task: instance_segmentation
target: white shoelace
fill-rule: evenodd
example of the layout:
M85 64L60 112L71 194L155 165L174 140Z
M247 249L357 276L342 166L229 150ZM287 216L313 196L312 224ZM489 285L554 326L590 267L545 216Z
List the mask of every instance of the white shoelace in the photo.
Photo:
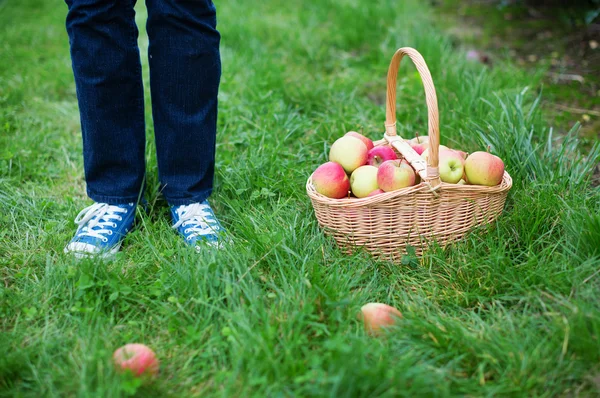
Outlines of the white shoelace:
M127 209L103 203L95 203L95 204L85 208L78 214L74 221L79 227L77 235L82 236L88 236L98 238L105 242L109 241L105 235L111 235L113 234L112 230L106 229L106 227L116 228L117 224L112 221L114 220L121 221L122 217L117 213L127 213ZM100 228L94 230L95 227Z
M186 229L184 233L189 235L185 238L189 240L195 237L217 232L218 228L215 228L216 221L215 220L211 226L210 222L214 219L214 215L209 205L202 203L194 203L189 205L181 206L176 210L179 216L179 220L173 225L174 230L181 226L186 228L189 224L191 226Z

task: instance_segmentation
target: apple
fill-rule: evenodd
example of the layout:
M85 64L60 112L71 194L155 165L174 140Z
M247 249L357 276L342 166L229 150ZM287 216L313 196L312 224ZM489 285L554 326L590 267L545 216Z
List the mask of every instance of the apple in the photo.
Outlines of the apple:
M397 320L402 317L402 313L395 308L381 303L368 303L362 307L360 315L362 318L366 331L372 335L380 335L383 328L394 325Z
M113 361L118 371L131 371L133 375L137 377L142 376L157 376L159 369L159 362L154 352L148 347L142 344L128 344L116 350L113 355Z
M378 168L377 177L377 182L380 188L381 189L387 192L392 191L414 185L416 176L414 170L406 161L394 160L388 160L381 164L382 165Z
M345 136L351 136L359 139L364 143L368 150L371 150L374 146L373 142L372 140L357 132L353 131L350 131L345 134Z
M429 137L427 136L416 136L416 137L408 141L408 142L413 149L414 150L420 155L429 147Z
M351 189L354 195L359 198L367 197L370 193L378 189L377 178L377 174L378 170L377 167L366 165L358 168L352 173L350 179L350 183Z
M375 196L379 194L386 192L381 189L377 189L373 191L366 196L368 197Z
M487 152L478 151L473 153L468 156L465 162L465 171L469 184L489 186L496 186L502 181L504 173L504 163L500 158Z
M459 182L462 178L464 171L464 161L461 155L457 151L453 150L442 150L439 154L439 172L440 178L443 182L452 183L454 184Z
M346 197L350 188L350 184L348 176L342 166L334 162L328 162L319 166L312 175L312 181L316 191L325 196L331 198L340 199Z
M429 148L428 148L424 150L424 151L421 155L421 157L427 161L430 153ZM439 145L439 150L438 154L443 150L448 150L449 148L443 145Z
M463 160L467 160L466 159L468 155L468 153L460 150L453 149L453 151L454 151L460 155Z
M394 160L398 158L395 152L392 147L386 146L379 146L375 147L368 152L368 157L367 164L373 166L378 167L384 162L388 160Z
M467 185L467 183L462 177L457 184L458 185Z
M409 141L412 143L417 144L429 142L429 138L428 135L423 136L415 135L417 136L413 138Z
M425 143L415 144L411 142L409 142L410 145L415 152L420 155L429 147L429 143L427 142Z
M350 173L367 162L367 158L368 150L365 144L358 138L350 136L343 136L334 142L330 149L329 156L329 160L337 163L341 165L347 173Z

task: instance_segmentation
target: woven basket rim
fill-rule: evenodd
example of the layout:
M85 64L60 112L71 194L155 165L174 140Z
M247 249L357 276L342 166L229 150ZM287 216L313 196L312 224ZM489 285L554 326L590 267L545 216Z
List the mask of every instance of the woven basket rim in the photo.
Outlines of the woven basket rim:
M442 182L436 191L432 191L430 186L426 182L422 182L416 185L389 192L385 192L371 197L359 198L354 197L338 199L330 198L317 192L312 183L312 175L307 179L306 186L307 193L310 198L324 205L335 207L360 207L382 203L394 198L413 194L417 192L431 192L432 198L441 191L453 191L453 193L462 192L474 192L492 194L500 194L510 190L513 182L509 173L505 171L501 183L495 186L470 185L454 184Z

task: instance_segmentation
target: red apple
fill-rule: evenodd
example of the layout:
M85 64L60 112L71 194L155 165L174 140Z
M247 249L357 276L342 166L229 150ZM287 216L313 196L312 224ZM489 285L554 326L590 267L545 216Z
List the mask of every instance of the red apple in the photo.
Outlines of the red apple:
M467 160L466 159L468 155L468 153L460 150L453 149L453 151L454 151L460 155L458 156L461 156L463 160Z
M367 195L368 197L375 196L379 194L386 192L381 189L377 189L373 191Z
M327 162L318 167L312 175L312 181L316 191L321 194L330 198L340 199L346 197L350 188L349 178L342 166L334 162Z
M368 333L372 335L380 335L383 328L394 325L397 320L403 316L396 308L380 303L368 303L361 308L361 313L365 328Z
M379 188L377 182L377 172L378 170L375 166L366 165L358 168L353 172L350 178L350 183L352 192L356 197L360 198L367 197L370 193Z
M429 147L429 143L428 142L426 143L416 144L410 143L411 146L415 152L420 155Z
M441 150L439 154L439 172L440 178L443 182L452 183L454 184L459 182L462 178L464 171L464 161L462 157L458 151L445 149L447 150Z
M417 135L417 136L411 139L410 142L416 144L424 143L429 142L429 138L428 135L422 136Z
M420 155L429 147L429 137L427 136L418 136L408 141L412 148Z
M374 146L373 141L361 134L357 132L352 131L345 133L345 136L351 136L359 139L364 143L368 150L371 150Z
M350 136L343 136L334 142L330 149L329 158L330 161L335 162L341 165L347 173L350 173L359 167L366 164L368 151L366 145L358 138Z
M381 189L387 192L392 191L414 185L416 176L414 170L406 161L394 160L388 160L381 164L382 165L378 168L377 177L377 182L380 188Z
M502 181L504 173L504 163L500 158L487 152L478 151L473 153L468 156L465 162L465 172L469 184L489 186L496 186Z
M392 147L386 146L379 146L375 147L368 152L368 157L367 164L373 166L378 167L384 162L388 160L394 160L398 158L395 152Z
M128 370L132 372L135 377L144 376L157 376L159 369L159 362L154 352L148 347L142 344L128 344L116 350L113 355L113 361L118 371L124 371Z

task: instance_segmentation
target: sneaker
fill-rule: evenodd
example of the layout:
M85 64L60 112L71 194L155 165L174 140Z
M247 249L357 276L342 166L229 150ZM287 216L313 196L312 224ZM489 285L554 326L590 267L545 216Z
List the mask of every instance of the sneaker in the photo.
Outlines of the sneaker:
M107 258L112 256L118 251L125 236L132 228L135 217L135 203L122 204L118 205L111 205L104 203L95 203L81 211L74 220L78 227L76 234L69 244L65 247L64 252L73 254L77 258L96 256Z
M199 243L204 243L217 248L222 248L223 236L225 229L221 226L207 200L200 203L194 203L189 205L171 206L171 213L174 225L173 226L185 239L186 243L196 248L196 250L200 250Z

